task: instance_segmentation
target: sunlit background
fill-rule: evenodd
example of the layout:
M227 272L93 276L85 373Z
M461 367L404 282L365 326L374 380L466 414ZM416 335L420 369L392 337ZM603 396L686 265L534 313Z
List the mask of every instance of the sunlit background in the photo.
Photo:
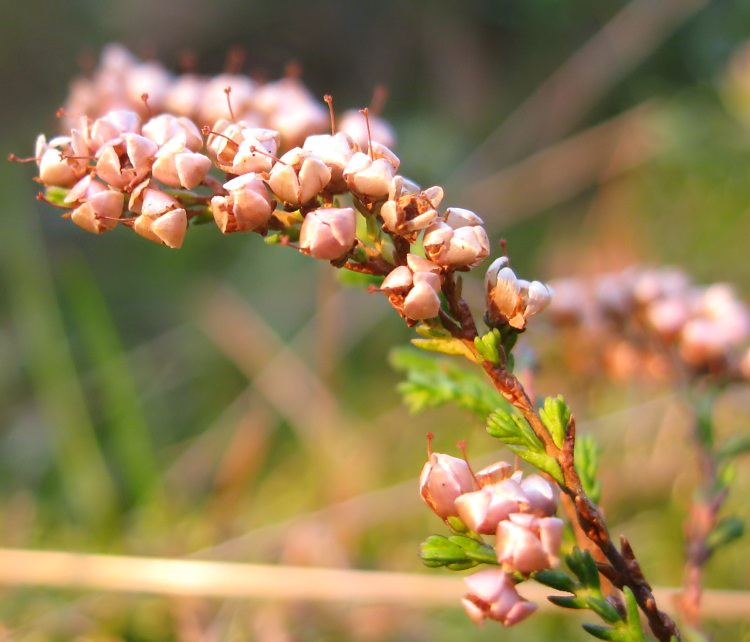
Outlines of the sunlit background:
M395 390L400 376L388 365L388 352L412 336L382 298L338 283L329 266L264 243L257 235L222 236L212 225L190 231L182 251L167 250L121 230L97 238L87 234L38 201L31 167L3 162L0 166L0 266L0 547L448 574L423 568L416 554L420 539L444 528L422 505L415 489L429 429L437 434L435 448L453 453L457 439L467 439L472 457L488 459L496 446L474 418L453 409L409 417ZM424 185L446 185L446 204L475 209L485 220L497 254L503 237L516 267L525 276L544 279L623 268L633 262L682 266L700 283L728 280L744 298L750 297L750 106L741 99L742 82L750 84L750 63L727 71L731 58L750 36L750 4L738 1L678 0L481 0L418 2L374 2L30 0L5 4L0 22L1 154L32 155L37 132L54 133L70 79L95 62L104 44L118 41L143 58L156 58L177 72L182 53L193 52L200 73L219 73L232 45L245 47L245 72L274 80L295 60L314 95L332 94L339 110L367 105L379 83L390 91L383 115L396 127L402 172ZM1 587L0 638L12 640L580 640L580 618L545 611L512 630L474 628L458 607L410 606L191 598L53 589ZM603 503L614 533L627 532L651 581L663 587L681 584L682 524L694 477L685 417L672 390L662 385L571 376L552 358L540 366L538 394L566 394L584 431L594 432L604 448ZM749 590L747 542L742 540L710 562L707 586ZM750 397L737 388L720 403L720 430L748 431ZM717 640L750 640L748 620L708 619ZM740 465L728 509L746 518L750 473ZM541 320L528 334L527 344L548 351L556 336ZM468 297L479 304L481 273L466 285Z

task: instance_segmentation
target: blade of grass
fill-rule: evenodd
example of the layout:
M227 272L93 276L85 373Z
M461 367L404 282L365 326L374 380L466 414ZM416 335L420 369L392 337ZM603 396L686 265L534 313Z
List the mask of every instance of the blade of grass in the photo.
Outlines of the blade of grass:
M5 247L0 258L6 278L7 295L24 362L41 412L46 419L52 437L59 476L64 496L78 519L88 528L100 532L113 525L117 503L115 489L97 440L64 330L54 287L34 212L21 202L16 191L6 190L4 204L6 213L0 226Z
M63 284L66 296L72 303L72 314L96 377L96 388L105 417L106 433L112 441L113 449L112 456L117 461L130 498L137 504L150 500L158 508L166 508L165 497L160 478L160 468L149 426L143 410L135 377L125 356L118 332L113 320L107 303L90 269L81 261L77 261L65 270Z

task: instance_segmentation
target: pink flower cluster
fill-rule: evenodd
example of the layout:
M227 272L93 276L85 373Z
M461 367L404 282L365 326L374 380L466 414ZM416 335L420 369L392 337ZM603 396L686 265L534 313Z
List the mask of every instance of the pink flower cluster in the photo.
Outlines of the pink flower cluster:
M64 111L75 119L84 115L94 119L114 110L136 111L143 118L165 112L189 118L201 126L212 126L218 119L229 117L225 89L231 87L233 110L237 118L253 127L277 130L285 148L301 145L307 136L325 131L328 127L328 110L310 92L299 79L293 66L288 76L275 81L260 83L241 73L228 72L209 77L193 73L173 74L157 61L141 61L121 45L111 44L103 50L98 66L89 77L80 77L73 81ZM367 146L367 132L358 113L352 110L342 115L339 130L349 135L361 146ZM372 138L389 146L395 144L395 134L387 123L373 114L371 125ZM74 120L66 124L71 127L75 125ZM144 94L148 96L146 105L143 99Z
M514 574L526 575L556 566L563 532L563 521L554 516L557 508L557 490L539 475L524 476L505 462L498 462L473 474L466 460L432 452L420 476L420 494L429 507L443 520L458 519L474 533L495 536L494 547L500 568L482 571L465 579L469 590L463 601L466 611L473 620L481 622L489 617L509 626L527 617L537 607L516 594Z
M444 193L439 185L424 189L398 173L400 160L389 146L368 137L361 143L343 130L328 134L309 133L320 128L317 113L322 108L294 78L259 86L246 77L226 74L210 79L172 75L156 63L139 61L119 46L109 47L93 77L75 82L66 114L71 129L48 141L43 135L38 138L35 158L48 200L69 210L66 216L88 232L101 234L123 224L147 239L174 248L181 247L191 219L212 217L221 233L276 231L282 244L296 245L301 252L346 268L385 277L380 290L409 325L441 314L441 293L447 274L472 269L488 256L491 245L480 216L458 206L441 209ZM518 282L515 323L546 305L534 281L530 290ZM358 136L373 130L387 133L380 121L358 114L359 127L347 126ZM338 124L353 120L345 115Z
M675 355L683 367L695 372L709 372L726 376L750 377L750 352L747 347L750 336L750 312L727 284L696 286L683 271L671 268L656 269L634 267L619 273L604 274L592 280L567 279L554 282L556 296L550 308L550 319L561 325L576 327L586 333L587 344L598 343L605 357L604 362L613 374L625 377L648 373L658 376L669 376L673 370Z

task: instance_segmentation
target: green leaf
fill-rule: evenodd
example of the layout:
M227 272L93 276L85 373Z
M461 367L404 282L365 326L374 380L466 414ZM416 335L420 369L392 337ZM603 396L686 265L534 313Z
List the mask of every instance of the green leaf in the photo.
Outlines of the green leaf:
M594 439L591 435L583 435L577 437L575 445L574 458L575 467L580 479L585 492L594 503L598 503L601 496L601 484L596 478L598 471L600 450Z
M511 451L522 459L538 469L550 475L557 483L562 485L564 482L564 478L561 467L555 458L545 453L539 453L527 450L514 446L507 446Z
M441 325L428 321L423 321L414 328L418 335L428 338L444 338L451 337L450 332Z
M445 566L452 570L461 570L473 567L480 563L492 565L498 565L495 552L493 548L475 539L461 535L455 535L448 537L435 535L428 537L420 546L420 557L426 565L432 567Z
M484 360L497 365L500 364L500 350L502 346L502 342L500 333L496 328L479 337L475 337L474 344L477 350Z
M628 633L628 637L622 638L630 642L646 642L646 640L641 624L638 604L632 591L628 586L624 586L623 593L625 598L626 618L626 625L625 629Z
M582 628L589 634L598 639L619 642L624 642L628 638L623 638L621 632L613 628L595 624L583 623Z
M467 558L476 562L493 565L498 565L496 550L492 547L483 542L473 538L461 535L453 535L448 538L450 542L460 547Z
M712 531L709 534L706 540L706 545L712 555L715 550L728 544L742 537L745 528L744 523L741 519L735 516L729 516L719 521Z
M398 389L410 411L417 412L432 407L438 407L448 403L455 403L460 407L475 413L483 419L497 408L508 405L501 395L481 377L465 368L460 362L434 357L409 348L399 348L391 351L389 357L391 365L397 370L406 373L406 381L399 384Z
M600 583L598 570L594 561L591 555L588 551L583 551L576 547L565 559L566 563L571 570L578 578L584 586L596 591L600 591Z
M561 570L557 569L548 569L534 573L532 578L542 584L557 590L574 593L578 585L568 574Z
M559 607L573 609L586 609L588 608L585 600L576 596L548 596L547 600Z
M463 356L472 362L476 361L474 354L462 340L452 337L449 338L432 338L412 339L411 343L415 346L423 350L451 355Z
M446 537L438 535L431 535L420 545L420 558L427 564L431 566L444 566L455 563L465 562L469 561L460 546Z
M518 446L539 453L544 453L544 446L523 417L514 409L499 408L490 414L487 420L486 430L490 436L495 437L507 445Z
M558 448L562 448L570 419L571 413L563 397L560 395L554 398L550 397L545 399L544 406L539 412L539 416L552 437L553 441Z
M524 418L514 409L507 410L499 407L487 419L486 427L488 434L498 439L504 444L515 454L537 468L549 474L559 483L563 483L563 475L559 464L554 458L545 452L543 443L535 434Z
M587 597L587 603L589 608L606 622L610 624L614 624L622 621L620 614L612 604L602 597Z

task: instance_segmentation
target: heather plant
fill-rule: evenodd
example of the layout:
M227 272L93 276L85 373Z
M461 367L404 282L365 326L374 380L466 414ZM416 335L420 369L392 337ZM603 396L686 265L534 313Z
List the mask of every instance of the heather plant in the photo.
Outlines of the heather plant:
M77 80L61 116L65 132L50 138L40 135L34 156L43 200L64 211L63 216L90 234L117 233L123 226L150 241L177 250L201 223L215 223L222 234L249 232L263 236L267 244L293 249L348 273L375 295L381 295L419 336L411 342L424 352L396 350L392 362L407 378L399 390L413 411L452 403L476 413L512 459L474 470L467 457L433 452L428 437L428 459L419 479L419 494L445 525L446 534L430 535L419 549L426 566L463 570L485 567L466 576L465 611L479 625L489 619L510 627L530 616L536 608L517 588L532 580L556 590L549 600L563 608L588 611L601 621L583 625L588 634L604 640L636 641L646 639L645 627L659 640L699 639L701 569L710 556L742 531L737 519L717 517L729 487L731 457L747 449L748 443L714 443L710 402L718 386L750 374L749 357L740 355L750 332L749 314L727 288L694 289L680 272L633 272L598 283L588 299L579 283L550 284L517 276L505 247L484 273L484 310L472 311L462 295L463 277L492 256L494 245L479 214L450 204L441 186L421 187L401 173L391 128L367 109L337 117L329 96L327 112L294 75L261 85L238 73L202 78L187 73L177 78L155 63L142 63L120 48L112 47L91 79ZM548 396L538 404L514 369L517 341L548 307L552 319L587 328L586 337L626 338L634 371L669 372L690 390L695 406L696 440L706 473L686 526L688 555L683 612L690 633L683 633L658 604L627 536L612 537L599 502L598 449L592 439L577 434L575 415L562 396Z

